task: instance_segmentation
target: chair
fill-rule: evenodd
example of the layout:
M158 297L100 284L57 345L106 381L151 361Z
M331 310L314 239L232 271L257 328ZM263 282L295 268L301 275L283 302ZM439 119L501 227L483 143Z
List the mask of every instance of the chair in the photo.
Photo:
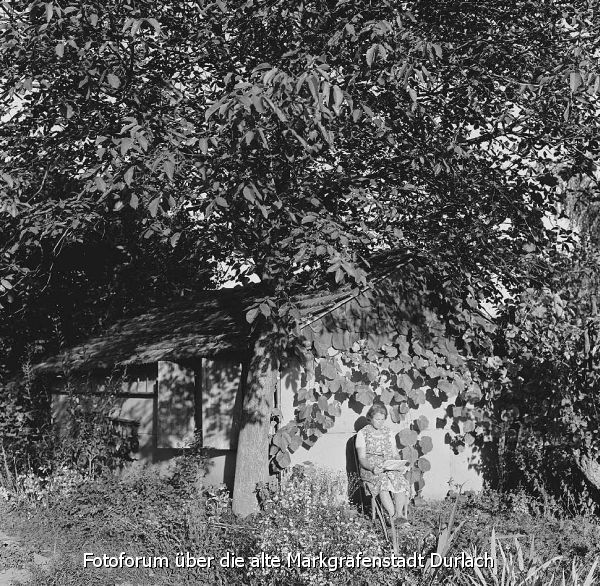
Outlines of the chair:
M378 498L374 496L370 493L365 481L360 477L360 465L356 448L356 436L353 437L353 451L355 468L362 488L361 503L362 513L366 515L365 508L365 504L363 496L370 498L370 502L371 518L374 522L378 520L384 534L386 541L390 542L390 537L385 518L385 512ZM394 553L398 555L398 550L397 535L394 517L390 518L392 543Z

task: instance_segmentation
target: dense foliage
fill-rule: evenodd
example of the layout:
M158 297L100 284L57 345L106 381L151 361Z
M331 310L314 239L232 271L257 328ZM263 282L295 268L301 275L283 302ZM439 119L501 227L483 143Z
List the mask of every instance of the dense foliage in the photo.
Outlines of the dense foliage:
M12 486L17 475L23 473L46 475L57 469L65 467L90 477L94 477L109 470L115 471L131 460L131 455L139 448L137 425L119 418L119 402L117 398L123 382L122 374L105 379L102 393L84 394L90 383L84 378L72 379L67 371L63 372L62 395L52 396L46 382L35 376L31 363L27 361L23 366L21 376L0 387L0 486Z
M277 325L286 344L298 316L291 294L367 281L370 254L387 250L412 260L402 267L416 294L427 297L464 348L471 347L473 333L495 367L495 333L471 325L483 301L499 302L504 296L534 295L547 284L547 267L575 245L557 237L565 200L564 185L577 180L591 195L597 154L597 15L588 1L379 2L315 0L293 4L282 0L176 2L133 0L45 2L37 0L4 4L0 33L0 118L0 340L3 372L14 374L25 355L57 348L152 300L160 300L223 280L223 270L244 283L253 272L265 283L266 293L247 317ZM514 336L506 356L523 354L514 344L525 337ZM506 370L512 384L520 366Z
M520 584L529 573L528 583L539 586L549 584L552 578L575 569L581 579L569 579L567 584L580 585L600 553L599 546L600 527L592 516L565 519L522 493L508 496L492 492L459 500L431 503L413 510L411 527L399 530L399 556L425 555L435 550L456 505L455 523L451 527L453 532L462 524L447 554L495 552L497 569L482 569L483 579L471 568L441 569L434 573L418 568L356 568L300 567L284 564L280 567L251 567L250 560L262 554L286 558L287 552L318 556L322 552L326 559L362 551L363 555L390 556L392 551L377 526L349 505L342 491L346 480L309 466L293 472L282 485L265 496L260 514L241 522L231 516L231 503L225 490L202 486L198 492L189 491L190 479L198 474L198 459L181 459L170 472L163 470L161 476L152 468L133 471L121 478L107 474L91 481L66 470L58 471L44 487L25 479L28 490L6 502L0 489L0 529L22 537L23 548L4 548L0 569L28 563L33 554L54 546L48 566L35 568L33 584L62 583L67 585L133 583L171 584L222 583L241 585L289 583L299 585L365 583L381 585L435 585L497 584L502 574L509 574L502 584ZM244 566L224 568L217 563L208 568L195 567L142 569L82 567L82 552L155 556L163 555L172 560L181 552L220 558L227 552L245 559Z
M289 451L294 451L303 443L310 446L323 434L335 426L335 421L342 413L341 401L350 401L351 406L359 409L376 401L386 405L393 423L403 422L403 428L397 436L402 457L411 465L407 477L418 496L425 485L424 473L432 468L427 456L434 446L428 431L440 423L425 416L421 408L426 402L438 409L442 404L446 406L448 429L456 438L455 449L462 452L465 444L472 446L490 435L491 420L481 408L473 409L473 404L482 401L487 390L486 369L478 369L476 365L485 365L493 349L484 345L494 328L493 322L482 315L473 315L469 328L461 332L449 328L435 312L423 310L424 298L409 307L410 318L389 317L400 324L394 336L367 336L360 338L346 349L338 350L343 334L336 332L336 347L332 348L317 336L314 342L316 356L313 372L305 372L297 397L295 419L280 428L274 438L270 453L276 464L283 467L290 463ZM400 287L394 283L391 288Z
M52 433L49 414L50 406L49 396L36 387L29 366L26 363L21 381L3 385L0 389L0 485L12 486L14 474L26 470L39 470L41 466L45 466L52 451Z
M421 254L442 281L459 279L478 296L494 296L500 284L519 288L526 279L520 258L548 244L542 218L557 211L556 160L561 158L563 176L581 175L598 149L592 132L598 82L586 3L391 3L307 2L290 8L286 2L72 2L64 5L37 1L11 4L2 25L2 91L4 99L2 139L2 289L4 310L22 325L47 312L69 330L69 314L92 302L100 288L110 285L88 321L100 320L110 302L125 305L130 284L151 291L164 265L215 270L215 261L225 261L237 276L251 272L289 292L330 282L365 281L365 255L374 249L389 248ZM260 307L267 316L291 311L278 296ZM46 322L44 338L52 337ZM40 327L27 336L36 339Z
M597 460L600 447L598 388L599 317L597 313L597 254L589 254L581 257L574 256L556 267L549 276L547 287L542 290L530 289L508 303L499 319L502 325L496 344L499 357L497 368L488 371L490 381L486 401L501 441L499 484L507 489L518 482L540 496L557 498L572 510L598 500L599 480L595 471L587 468L585 462Z

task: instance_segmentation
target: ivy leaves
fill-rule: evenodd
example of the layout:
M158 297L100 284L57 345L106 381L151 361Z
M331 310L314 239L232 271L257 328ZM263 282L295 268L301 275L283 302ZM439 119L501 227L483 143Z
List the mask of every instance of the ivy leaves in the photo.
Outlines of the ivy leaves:
M468 419L472 412L459 405L470 399L476 401L481 398L481 389L470 373L464 352L459 352L455 344L444 337L429 338L427 331L414 325L405 332L387 338L380 335L381 345L374 345L367 339L354 340L354 335L339 335L333 346L329 346L327 335L314 337L311 350L305 357L308 369L305 373L306 385L299 389L296 396L297 406L295 420L282 428L274 435L271 455L280 468L292 462L283 452L294 452L301 445L309 447L322 435L334 426L336 418L342 415L341 400L349 405L355 405L357 411L378 401L387 404L393 423L407 422L397 437L402 456L411 464L410 479L420 490L424 484L423 473L430 469L430 464L425 455L433 449L432 439L425 432L431 427L428 418L422 414L412 417L428 400L427 392L431 392L436 399L428 399L438 406L456 400L454 407L451 402L448 407L454 426L467 415L467 420L459 431L463 442L469 445L474 443L474 432L481 421ZM444 328L430 315L429 325L433 331ZM483 410L476 411L483 416ZM457 449L462 450L458 442Z

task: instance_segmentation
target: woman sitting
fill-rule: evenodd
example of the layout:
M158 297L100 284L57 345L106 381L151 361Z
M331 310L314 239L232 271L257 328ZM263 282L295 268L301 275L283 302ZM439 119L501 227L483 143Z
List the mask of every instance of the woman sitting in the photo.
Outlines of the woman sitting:
M379 495L381 502L389 517L406 521L408 507L409 485L404 475L406 462L400 459L393 432L386 425L388 413L386 407L380 403L376 403L370 408L366 416L369 424L358 432L356 436L356 447L360 468L360 475L373 499ZM393 465L390 460L397 461Z

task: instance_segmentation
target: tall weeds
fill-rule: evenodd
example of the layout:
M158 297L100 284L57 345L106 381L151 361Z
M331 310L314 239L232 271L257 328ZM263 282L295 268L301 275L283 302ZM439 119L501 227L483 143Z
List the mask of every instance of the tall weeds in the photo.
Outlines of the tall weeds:
M552 567L562 560L562 556L555 556L545 561L540 563L534 547L534 540L531 539L528 555L526 555L516 536L513 541L514 551L509 551L499 541L493 528L490 539L490 547L492 563L488 568L473 567L473 575L463 573L463 583L472 586L593 586L595 582L595 574L599 559L595 560L587 572L583 568L577 561L573 560L570 573L566 576L563 570L560 575ZM473 550L471 555L476 556L478 551Z

